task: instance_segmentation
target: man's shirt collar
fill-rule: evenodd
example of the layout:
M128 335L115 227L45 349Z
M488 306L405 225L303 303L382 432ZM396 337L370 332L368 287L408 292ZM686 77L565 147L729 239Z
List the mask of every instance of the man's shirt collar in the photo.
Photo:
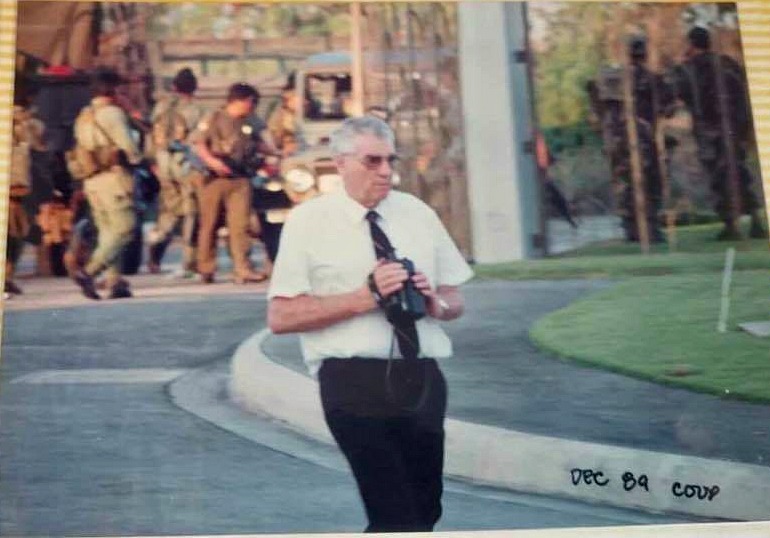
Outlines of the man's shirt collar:
M370 209L365 207L351 197L343 187L340 194L340 203L343 211L352 224L358 224L366 222L366 214ZM379 204L371 209L377 212L381 218L386 219L391 204L390 200L391 192Z

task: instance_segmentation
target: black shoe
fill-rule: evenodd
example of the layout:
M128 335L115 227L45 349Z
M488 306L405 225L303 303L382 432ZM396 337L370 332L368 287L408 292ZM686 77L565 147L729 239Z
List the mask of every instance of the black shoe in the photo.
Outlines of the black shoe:
M111 287L110 299L115 299L130 298L134 296L130 290L128 282L124 280L121 280Z
M4 292L9 294L20 295L24 293L21 288L11 280L6 280L4 287Z
M214 282L214 275L209 273L201 273L200 275L201 281L202 283L207 284L213 284Z
M100 300L101 298L96 290L95 283L93 277L82 270L78 270L73 277L74 281L79 285L84 295L88 298L94 300Z

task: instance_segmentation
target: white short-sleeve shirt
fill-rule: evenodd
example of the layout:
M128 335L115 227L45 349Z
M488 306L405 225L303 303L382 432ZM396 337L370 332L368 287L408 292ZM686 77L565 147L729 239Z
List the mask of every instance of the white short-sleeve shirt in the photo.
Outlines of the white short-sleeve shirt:
M312 199L293 209L284 227L268 294L268 298L282 297L289 298L301 295L329 296L353 291L365 283L376 262L369 224L365 217L368 210L350 197L344 190ZM441 286L458 286L471 278L473 273L432 209L414 196L393 190L375 209L380 216L379 224L390 240L399 258L406 257L413 261L417 270L425 274L434 288ZM303 355L311 374L316 374L323 359L357 357L376 358L401 357L391 327L382 311L378 309L318 330L303 332L300 336ZM416 323L423 357L446 358L452 355L452 344L436 319L427 316Z

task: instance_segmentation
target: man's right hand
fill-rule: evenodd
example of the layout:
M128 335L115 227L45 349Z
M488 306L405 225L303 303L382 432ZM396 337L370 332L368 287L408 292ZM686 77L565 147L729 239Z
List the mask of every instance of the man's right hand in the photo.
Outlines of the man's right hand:
M387 297L399 291L403 288L403 283L409 278L406 269L399 263L382 259L379 259L374 269L373 274L375 283L379 292L382 297Z
M233 173L232 169L228 166L220 159L214 158L209 164L209 168L219 177L230 177Z

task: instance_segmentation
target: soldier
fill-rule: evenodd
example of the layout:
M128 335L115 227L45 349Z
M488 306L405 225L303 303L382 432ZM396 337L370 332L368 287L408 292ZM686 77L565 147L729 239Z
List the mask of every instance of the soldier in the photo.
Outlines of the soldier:
M711 52L711 40L708 30L696 26L689 33L684 63L674 68L671 75L677 97L683 101L693 118L693 133L697 145L698 157L710 180L710 186L715 200L715 210L725 224L716 238L722 240L741 239L738 224L733 218L730 189L730 152L734 157L739 187L738 212L751 215L750 237L764 238L766 234L762 226L760 214L761 206L752 188L753 179L745 164L746 148L752 136L752 120L743 68L732 58ZM719 87L724 87L725 95L719 96ZM718 73L722 78L721 84L717 77Z
M289 75L287 82L281 90L281 103L271 114L268 120L268 129L275 144L283 157L289 157L301 149L303 145L297 123L297 115L302 102L296 90L295 79L295 71Z
M76 144L74 149L67 153L67 164L72 177L83 181L83 187L98 234L97 245L85 267L76 271L72 277L89 299L100 300L93 279L104 272L111 298L127 298L132 296L128 282L120 274L119 259L122 252L131 240L136 222L133 191L133 180L128 166L140 163L142 156L129 131L129 123L125 113L116 103L116 91L122 80L114 70L107 68L97 68L93 78L91 103L83 109L75 120L74 133Z
M661 242L665 240L658 215L662 205L662 177L655 137L658 121L661 115L670 115L673 111L673 95L661 77L649 71L645 65L647 57L647 45L645 37L637 36L630 39L628 46L632 92L642 176L646 207L646 218L651 242ZM596 83L589 83L588 90L593 111L599 119L603 136L605 151L609 157L615 186L618 211L627 241L639 241L639 233L636 219L633 181L624 103L622 70L613 68L603 68Z
M27 106L26 99L21 87L17 86L14 96L12 123L12 146L10 176L10 194L8 214L8 223L6 269L4 292L8 296L22 293L21 289L13 280L17 263L21 256L25 240L30 230L30 223L23 206L23 199L31 193L31 169L30 150L41 151L46 150L43 138L44 124L34 116Z
M154 170L160 182L159 205L157 223L150 236L148 252L148 270L152 273L159 273L161 260L177 229L181 223L184 243L183 271L186 275L195 272L195 230L197 223L197 202L194 176L197 172L191 168L190 157L186 144L188 136L203 117L203 107L195 101L194 94L197 88L197 80L190 68L183 68L173 78L173 95L158 102L154 108L151 117L152 128L149 138L149 151L155 162Z
M260 151L265 150L273 152L275 148L265 148L266 126L253 114L259 99L259 93L252 85L237 83L230 87L225 106L206 116L198 125L191 138L195 151L209 170L200 191L200 223L197 260L197 269L204 283L213 283L216 266L216 234L220 211L224 207L229 236L229 252L234 264L234 281L239 284L264 281L267 277L266 273L254 271L248 257L250 242L248 231L252 189L250 178L258 169Z

